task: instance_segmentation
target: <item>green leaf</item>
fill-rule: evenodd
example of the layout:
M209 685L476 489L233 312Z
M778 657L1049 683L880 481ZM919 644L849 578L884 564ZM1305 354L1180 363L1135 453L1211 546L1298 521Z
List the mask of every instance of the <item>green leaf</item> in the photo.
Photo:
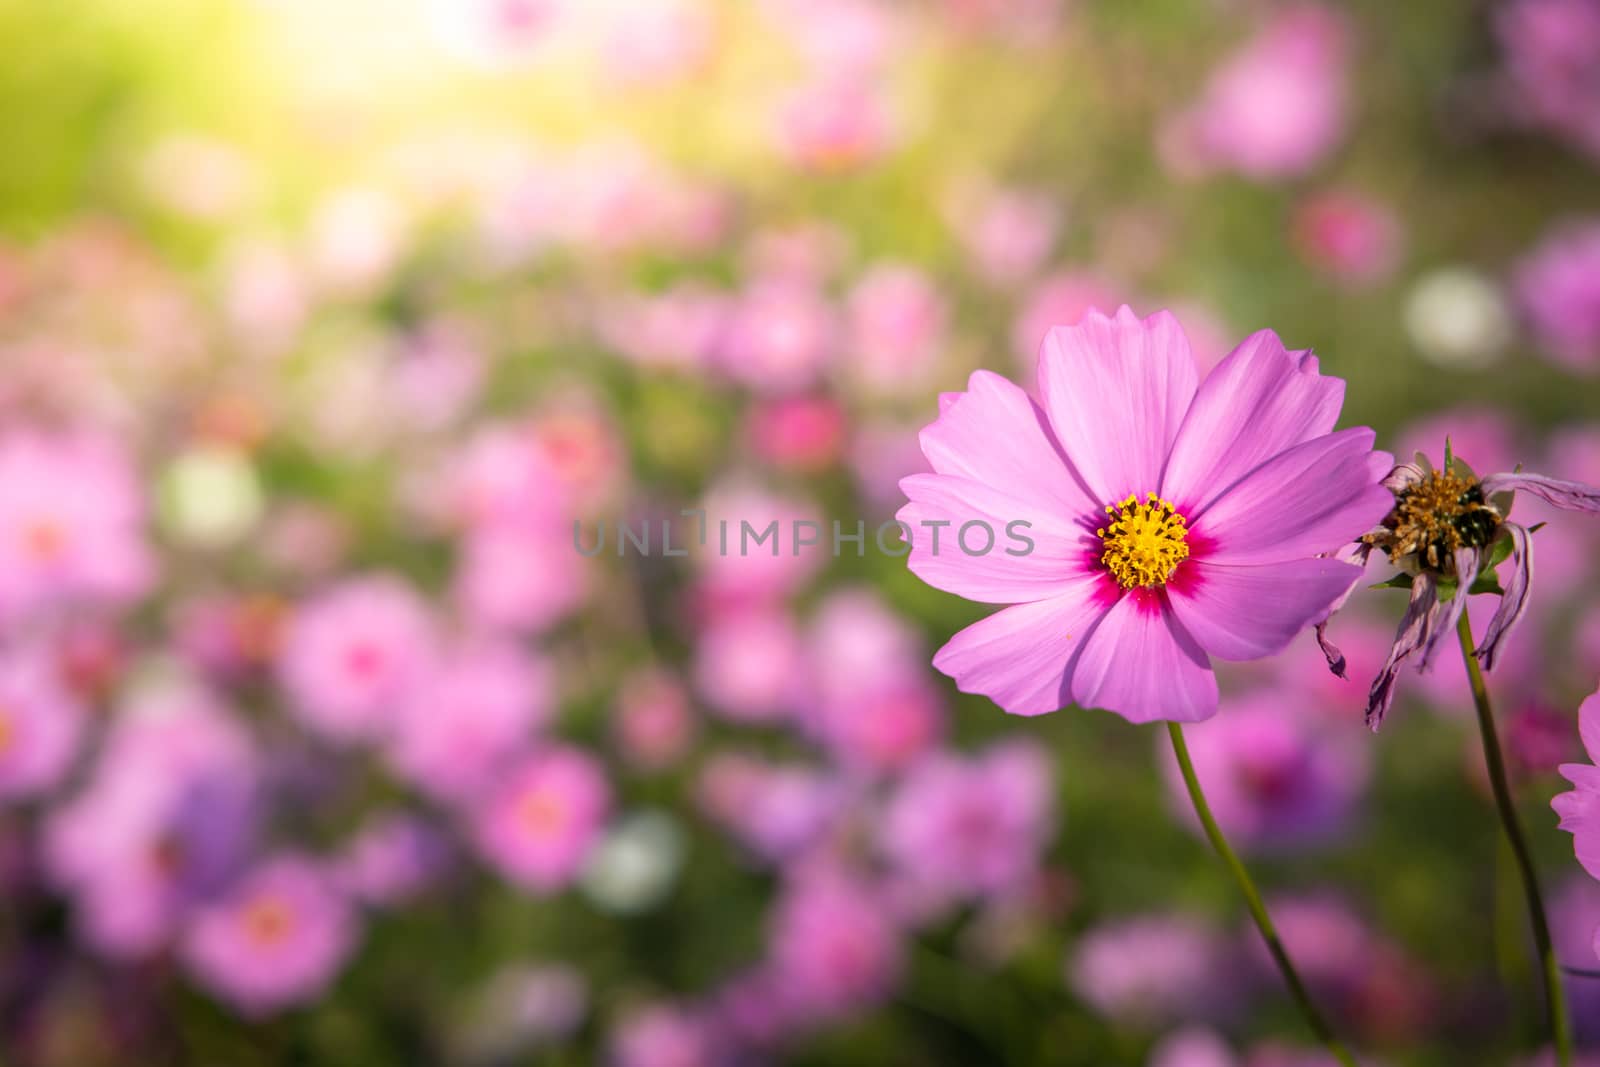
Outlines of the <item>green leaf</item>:
M1382 582L1369 586L1373 590L1389 588L1410 589L1414 582L1414 576L1401 572Z
M1486 574L1478 577L1469 590L1469 594L1473 595L1487 593L1504 596L1504 591L1499 584L1496 576L1492 574Z

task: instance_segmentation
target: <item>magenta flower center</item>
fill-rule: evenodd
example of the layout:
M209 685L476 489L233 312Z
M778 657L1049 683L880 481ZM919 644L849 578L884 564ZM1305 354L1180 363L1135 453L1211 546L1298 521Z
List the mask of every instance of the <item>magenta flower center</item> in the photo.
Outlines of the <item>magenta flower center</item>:
M1151 492L1142 503L1132 493L1119 504L1106 506L1105 511L1111 518L1110 523L1096 531L1103 544L1101 562L1124 589L1161 586L1168 581L1180 563L1189 557L1187 520L1171 503Z

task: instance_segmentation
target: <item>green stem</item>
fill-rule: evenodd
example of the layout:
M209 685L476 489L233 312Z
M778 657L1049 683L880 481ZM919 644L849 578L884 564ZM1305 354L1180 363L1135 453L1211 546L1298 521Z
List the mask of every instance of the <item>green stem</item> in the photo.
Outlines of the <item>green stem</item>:
M1246 900L1249 910L1288 989L1310 1029L1323 1046L1345 1067L1357 1067L1354 1057L1336 1037L1315 1005L1290 959L1254 882L1217 824L1197 778L1181 726L1169 721L1168 729L1174 751L1193 806L1212 845L1232 874Z
M1481 669L1473 653L1474 643L1467 610L1464 604L1457 625L1457 632L1475 705L1485 759L1496 807L1507 839L1516 860L1533 930L1535 945L1542 967L1550 1029L1560 1067L1570 1067L1573 1061L1572 1043L1565 997L1536 872L1513 802L1497 735L1490 699Z

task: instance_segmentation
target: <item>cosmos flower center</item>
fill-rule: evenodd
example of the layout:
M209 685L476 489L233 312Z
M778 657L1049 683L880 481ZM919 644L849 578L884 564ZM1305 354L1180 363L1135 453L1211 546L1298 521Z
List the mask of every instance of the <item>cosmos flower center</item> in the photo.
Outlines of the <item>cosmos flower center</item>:
M273 897L265 897L252 902L246 907L243 917L243 923L249 938L257 944L270 945L280 942L289 934L293 926L293 912L283 901Z
M1388 524L1393 532L1377 541L1393 562L1398 563L1407 556L1416 555L1424 568L1443 573L1453 573L1455 550L1465 547L1483 547L1493 541L1502 519L1497 509L1488 502L1477 479L1449 470L1431 472L1398 496L1395 509Z
M524 828L533 836L539 838L548 838L556 836L566 823L566 809L559 798L549 789L535 789L524 797L518 808L518 816Z
M1161 586L1169 580L1179 564L1189 557L1187 520L1171 503L1151 492L1142 503L1132 494L1118 504L1106 506L1105 511L1110 518L1108 525L1096 531L1103 544L1101 562L1124 589Z

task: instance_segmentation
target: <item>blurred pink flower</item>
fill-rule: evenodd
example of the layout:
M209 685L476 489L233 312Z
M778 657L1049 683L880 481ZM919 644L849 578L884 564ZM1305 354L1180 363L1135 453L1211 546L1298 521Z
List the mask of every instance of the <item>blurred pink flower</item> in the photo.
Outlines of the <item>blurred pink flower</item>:
M155 565L144 539L145 504L130 458L115 441L87 435L50 436L15 429L0 438L0 620L11 621L49 609L126 604L141 595L153 581Z
M1313 169L1335 148L1345 132L1347 101L1347 59L1350 31L1345 15L1333 7L1299 2L1274 11L1248 44L1216 70L1195 104L1169 121L1161 136L1162 158L1178 173L1203 173L1214 169L1232 170L1257 181L1296 177Z
M1523 311L1543 353L1568 370L1586 375L1600 373L1600 220L1589 219L1569 222L1549 232L1539 246L1520 263L1515 272L1514 286Z
M777 610L751 608L720 613L700 628L694 660L694 678L697 689L712 709L731 721L745 723L773 723L789 717L798 706L805 663L803 645L798 630L788 616Z
M1261 691L1230 699L1228 714L1188 734L1190 752L1218 823L1239 848L1302 848L1324 843L1344 831L1365 791L1371 768L1369 750L1355 736L1323 727L1307 714L1304 698L1295 690ZM1172 806L1197 834L1200 829L1175 762L1167 758L1162 764Z
M846 414L838 402L828 395L798 395L773 398L753 405L749 412L746 431L752 450L761 459L777 469L804 474L826 470L839 458L846 432Z
M760 393L790 393L814 384L834 359L838 342L835 312L820 292L807 283L760 278L746 287L731 311L722 340L719 362L728 377Z
M608 1063L611 1067L724 1067L728 1062L725 1052L707 1020L682 1007L665 1003L656 1003L634 1011L621 1022L611 1036Z
M837 781L821 770L801 765L770 764L754 757L732 753L719 753L702 765L696 790L701 809L756 855L770 862L788 861L805 854L829 832L841 814L849 797Z
M1039 358L1042 407L1005 379L981 370L921 437L935 474L910 476L901 483L911 502L896 516L914 530L947 522L945 552L936 552L929 537L916 537L908 564L927 583L971 600L1011 605L955 635L933 661L965 691L986 695L1012 714L1041 714L1070 704L1111 709L1132 722L1205 720L1216 712L1217 690L1210 659L1249 660L1277 653L1301 630L1324 619L1362 573L1352 565L1318 557L1372 529L1394 502L1380 482L1393 458L1372 450L1373 432L1363 428L1334 432L1344 383L1320 375L1313 355L1289 352L1269 330L1247 338L1201 383L1182 327L1166 312L1141 320L1125 307L1113 319L1093 312L1077 326L1052 330ZM1033 548L973 555L948 543L973 521L997 532L1026 521Z
M872 267L856 284L848 296L848 343L844 368L850 379L872 393L896 395L915 394L926 389L937 369L946 331L947 303L930 277L916 267L887 263Z
M388 751L389 761L398 774L435 798L465 801L492 781L504 762L518 753L553 711L551 670L506 640L470 640L442 655L418 675L406 692L397 696L397 719Z
M683 756L697 733L698 722L683 683L676 675L664 668L649 667L636 670L624 678L618 690L613 721L613 732L620 754L635 768L657 770L671 765Z
M0 655L0 800L13 801L46 793L61 782L78 752L85 722L85 710L66 688L48 648L12 648Z
M118 958L147 956L163 946L190 908L230 880L253 848L259 775L256 755L241 727L204 692L180 688L152 693L126 709L103 743L87 785L50 815L45 834L45 863L53 879L75 896L79 933L96 950Z
M248 1016L264 1016L318 997L330 985L352 951L358 934L356 915L317 863L299 855L283 854L266 859L222 899L198 911L185 934L181 954L198 981Z
M1050 761L1042 749L1026 741L994 746L979 756L964 758L952 755L930 757L912 767L892 795L882 823L883 847L900 874L956 900L1017 892L1035 870L1054 827L1054 782Z
M1494 28L1505 54L1505 80L1510 102L1523 120L1563 136L1592 158L1600 160L1600 81L1593 73L1600 68L1600 9L1590 0L1510 0L1493 12Z
M1120 1021L1147 1024L1175 1018L1188 1020L1213 1017L1238 1004L1239 979L1227 969L1228 955L1218 934L1190 915L1154 915L1115 920L1092 928L1081 936L1068 964L1067 979L1073 991L1097 1011Z
M1041 350L1050 332L1063 324L1078 323L1094 309L1116 306L1120 303L1115 288L1104 280L1087 272L1065 271L1043 278L1029 290L1022 307L1015 318L1011 336L1013 349L1026 382L1031 388Z
M780 149L792 164L810 171L827 174L853 170L875 161L891 148L895 133L890 113L880 91L865 80L852 77L828 77L795 89L784 99L775 118L775 135Z
M1198 1027L1189 1027L1178 1031L1161 1040L1151 1052L1145 1067L1239 1067L1239 1063L1227 1044L1211 1030Z
M288 695L288 710L310 729L337 743L375 741L390 733L401 702L419 681L434 651L435 636L427 605L416 591L401 579L386 574L346 578L297 607L287 626L278 670Z
M610 5L604 10L599 53L605 72L615 81L632 86L655 86L683 78L702 66L709 59L716 42L717 18L707 0L628 0Z
M569 746L552 746L541 749L524 759L480 798L472 813L474 839L485 860L508 880L531 892L545 894L558 890L574 880L600 834L610 805L610 789L599 765L587 753Z
M331 875L336 886L354 900L377 907L394 906L407 901L433 884L447 869L452 857L450 844L440 831L422 818L399 810L377 812L368 816L357 831L345 844L340 854L331 866Z
M995 286L1011 286L1029 278L1047 262L1061 228L1063 213L1059 204L1045 193L1015 187L980 190L957 190L945 212L980 278Z
M801 589L825 564L831 553L832 529L823 525L823 515L811 499L770 490L751 480L733 476L712 485L699 505L705 513L705 550L691 552L691 562L699 569L698 590L706 611L713 613L776 601ZM808 534L820 531L817 545L803 546L798 553L793 551L796 525ZM775 523L776 534L761 537Z
M590 583L582 560L574 551L571 531L535 531L497 525L473 531L462 543L454 591L464 617L482 628L538 631L547 628L576 609L583 601Z
M623 357L642 367L695 371L704 370L715 356L731 300L724 293L698 283L684 282L658 293L621 295L598 310L594 327L602 338Z
M1354 285L1368 285L1388 278L1399 264L1403 241L1401 224L1394 212L1381 202L1354 191L1332 190L1310 196L1297 206L1293 224L1296 244L1303 259L1316 269L1339 281Z
M941 697L920 671L906 671L896 676L882 675L863 679L860 686L835 692L816 708L816 728L824 745L842 765L874 772L890 772L910 766L937 744L944 730L944 715Z
M769 959L795 1008L820 1020L862 1011L887 996L897 982L902 965L901 936L875 893L859 879L842 871L805 872L790 882L777 904L771 920Z

